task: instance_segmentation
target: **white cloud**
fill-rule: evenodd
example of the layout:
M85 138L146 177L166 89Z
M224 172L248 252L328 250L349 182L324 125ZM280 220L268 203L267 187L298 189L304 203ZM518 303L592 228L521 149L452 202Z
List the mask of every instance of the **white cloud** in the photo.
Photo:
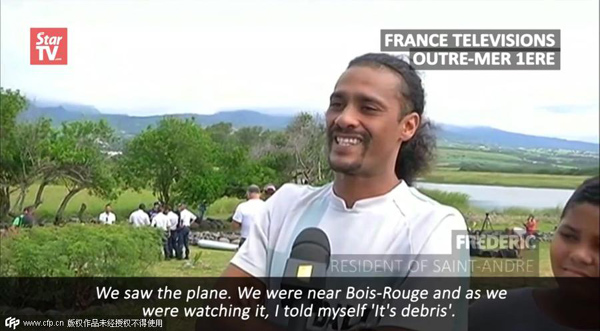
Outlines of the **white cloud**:
M599 58L598 49L598 1L565 1L551 2L529 1L331 1L324 2L306 1L290 2L270 1L114 1L47 1L3 0L1 15L1 83L3 87L19 88L30 95L94 105L100 109L139 115L173 112L211 113L223 109L325 109L333 85L347 64L354 56L379 50L379 29L561 29L562 48L561 71L429 71L424 73L428 113L435 121L463 125L484 125L517 132L598 141ZM29 27L67 27L69 32L69 64L65 66L29 66ZM557 105L568 111L551 111Z

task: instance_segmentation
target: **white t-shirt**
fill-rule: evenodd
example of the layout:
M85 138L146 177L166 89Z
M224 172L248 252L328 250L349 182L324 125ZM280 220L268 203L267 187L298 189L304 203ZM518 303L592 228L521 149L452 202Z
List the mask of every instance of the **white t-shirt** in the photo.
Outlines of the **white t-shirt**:
M104 224L114 224L116 221L116 217L114 213L110 212L108 213L104 212L99 215L99 221L103 223Z
M169 220L169 229L172 230L176 230L178 225L179 219L178 215L172 211L168 211L170 212L167 215L167 216Z
M165 214L161 212L157 214L152 218L151 225L156 227L164 231L167 231L170 227L170 221L169 217Z
M182 226L187 227L189 227L191 224L193 222L197 219L196 215L191 212L187 209L184 209L184 210L180 212L180 217L182 222Z
M295 239L303 229L315 227L323 231L329 239L331 256L327 277L347 277L350 284L358 277L371 276L392 279L394 288L419 288L417 276L434 277L461 276L465 278L446 278L450 281L468 280L469 272L465 270L440 272L430 260L441 256L442 259L468 261L469 257L468 246L459 250L453 249L455 242L453 233L466 234L466 226L463 216L454 208L442 205L410 187L403 181L386 194L357 201L352 208L347 208L345 202L334 193L332 183L318 188L287 183L266 202L267 213L264 217L255 220L246 241L230 262L253 276L267 282L276 282L275 277L282 277ZM310 330L340 330L340 325L360 323L364 328L373 325L402 327L410 329L421 329L424 323L429 323L432 329L449 330L466 330L467 301L455 304L456 318L448 316L444 321L436 321L420 318L408 320L398 315L373 322L371 315L366 322L340 319L336 322L329 321L321 325L318 319L310 317L307 326ZM380 274L376 274L361 260L390 259L405 261L394 265ZM354 257L360 262L352 266L334 268L334 261L339 262ZM424 262L419 265L428 267L413 269L402 263L420 259ZM285 325L285 321L278 317L273 323ZM390 303L399 305L404 303L401 299ZM340 302L330 301L330 306L334 307ZM268 287L273 288L279 285L268 283ZM277 306L272 303L267 303L267 308Z
M258 220L266 217L266 204L263 200L259 199L250 199L250 200L243 202L237 206L236 210L233 216L233 221L241 224L241 238L248 238L252 224Z
M263 217L254 219L247 241L233 258L231 262L254 277L281 277L293 243L300 231L309 227L317 227L326 233L330 241L331 255L402 255L411 256L453 253L453 231L462 231L466 233L466 225L463 217L456 209L440 204L402 182L385 195L357 201L351 209L347 208L344 201L333 193L332 183L319 188L291 184L286 184L265 203L267 214ZM426 270L432 272L434 276L441 276L433 271L433 267L418 273L421 277Z
M139 209L130 214L129 221L133 226L137 227L150 225L150 220L148 214L143 210Z

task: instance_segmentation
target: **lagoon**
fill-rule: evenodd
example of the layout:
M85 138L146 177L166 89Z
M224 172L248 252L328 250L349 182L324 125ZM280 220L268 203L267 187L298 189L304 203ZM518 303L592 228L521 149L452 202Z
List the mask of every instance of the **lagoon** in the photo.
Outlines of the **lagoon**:
M463 193L469 195L471 205L488 210L500 210L512 207L516 207L532 209L554 208L559 207L561 209L575 190L569 189L531 188L519 187L510 187L477 185L455 184L449 184L427 183L424 182L415 184L417 188L441 190L443 191Z

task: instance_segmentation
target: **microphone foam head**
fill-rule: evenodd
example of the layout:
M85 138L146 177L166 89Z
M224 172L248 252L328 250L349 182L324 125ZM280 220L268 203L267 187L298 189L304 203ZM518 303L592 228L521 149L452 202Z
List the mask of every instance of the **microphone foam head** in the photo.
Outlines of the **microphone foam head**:
M321 229L315 228L306 228L299 234L294 243L289 257L301 260L312 261L322 263L329 265L331 251L329 239L325 233Z

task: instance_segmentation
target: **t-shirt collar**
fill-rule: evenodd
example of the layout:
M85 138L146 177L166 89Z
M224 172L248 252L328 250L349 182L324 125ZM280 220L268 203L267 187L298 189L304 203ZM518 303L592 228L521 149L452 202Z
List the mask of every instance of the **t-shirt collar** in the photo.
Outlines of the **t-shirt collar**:
M364 210L380 207L383 207L387 203L394 201L403 201L402 196L408 192L409 188L405 181L401 180L397 185L388 192L382 195L359 200L355 202L352 208L347 208L343 199L336 195L333 189L333 183L330 184L329 193L331 205L336 209L347 212L357 212Z

